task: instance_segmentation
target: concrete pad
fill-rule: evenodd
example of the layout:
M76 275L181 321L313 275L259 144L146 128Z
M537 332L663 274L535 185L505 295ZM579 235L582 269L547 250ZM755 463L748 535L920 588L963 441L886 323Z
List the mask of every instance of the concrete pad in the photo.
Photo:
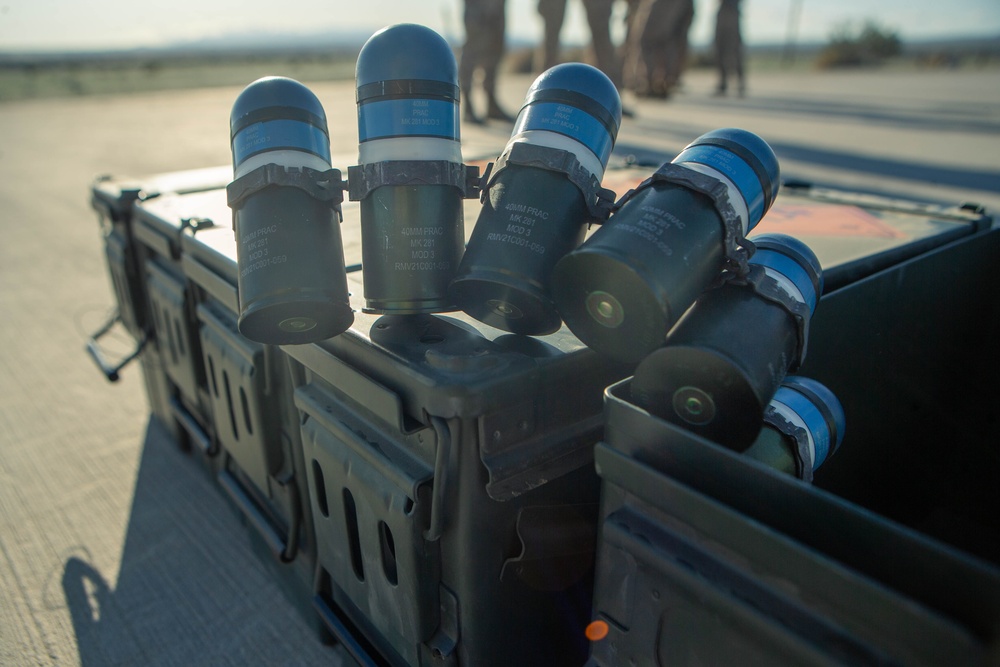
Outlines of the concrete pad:
M119 384L106 383L83 351L84 342L114 307L96 217L88 205L90 187L96 175L139 176L229 163L228 118L238 87L179 92L17 102L0 105L0 366L0 664L336 664L337 659L261 565L238 518L211 483L150 420L138 366L127 367ZM751 73L747 98L712 98L713 76L701 70L688 74L683 92L667 102L625 100L637 115L624 120L609 173L630 162L656 167L705 131L735 125L758 133L774 146L786 177L953 203L975 201L1000 211L1000 74L995 69L951 72ZM313 85L329 116L333 153L344 157L344 171L357 151L353 81ZM509 137L511 124L494 122L462 128L465 160L494 158ZM512 75L502 81L501 98L510 112L516 111L533 77Z

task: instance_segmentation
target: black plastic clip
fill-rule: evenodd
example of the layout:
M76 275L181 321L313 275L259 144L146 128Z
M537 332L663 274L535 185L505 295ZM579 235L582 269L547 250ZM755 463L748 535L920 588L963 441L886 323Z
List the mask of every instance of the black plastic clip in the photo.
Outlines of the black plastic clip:
M797 478L808 483L813 482L813 477L815 450L815 445L810 446L810 436L808 431L804 428L791 422L775 410L774 406L768 405L765 410L763 418L764 423L769 425L795 442L795 451L793 452Z
M445 185L454 187L460 191L464 199L477 198L480 192L480 184L479 167L445 160L393 160L348 167L348 192L350 201L362 201L376 188L384 186L419 185Z
M657 183L667 183L681 186L703 195L711 200L723 223L724 239L724 269L731 275L742 277L748 273L748 261L755 251L755 246L746 239L741 218L736 212L729 198L729 188L720 180L692 169L671 163L665 163L654 173L635 188L628 191L614 204L612 212L616 212L640 191Z
M186 229L190 229L193 235L204 229L214 228L215 224L211 218L203 217L191 217L189 218L182 218L180 221L180 230L182 234Z
M602 187L597 177L584 167L572 152L545 146L538 146L524 142L514 142L508 146L495 162L490 164L482 179L482 192L481 201L485 200L493 181L509 165L517 165L533 167L562 173L582 192L591 219L588 224L600 224L607 220L613 210L616 194L611 190Z
M251 195L268 187L275 186L296 187L306 192L317 200L330 202L342 223L343 220L341 205L346 184L342 179L342 174L339 169L317 170L306 167L298 168L288 168L275 164L266 164L251 171L230 183L227 187L227 203L234 211L242 206L244 200Z
M798 343L797 354L789 366L789 372L796 372L805 360L809 335L809 325L811 318L811 314L809 305L790 294L773 278L767 274L763 266L756 264L749 264L746 274L739 276L723 274L723 283L746 285L762 298L775 304L786 310L796 323Z

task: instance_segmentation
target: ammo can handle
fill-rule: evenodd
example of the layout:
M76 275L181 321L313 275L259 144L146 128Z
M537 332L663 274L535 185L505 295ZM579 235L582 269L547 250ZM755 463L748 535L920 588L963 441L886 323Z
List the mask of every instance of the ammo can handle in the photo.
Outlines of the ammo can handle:
M342 621L332 602L327 600L322 594L316 594L312 599L313 608L319 616L320 620L360 667L385 667L389 664L369 652L370 646L363 638L355 636L354 632Z
M144 333L133 351L117 362L109 362L97 341L106 334L118 323L121 322L120 312L116 310L112 316L98 331L91 335L86 345L86 349L92 359L101 371L110 382L117 382L120 378L120 370L138 356L142 351L148 340L148 336Z
M283 563L291 562L297 556L300 517L293 516L287 538L281 535L266 517L232 474L224 469L219 472L217 477L221 487L266 543L274 558ZM297 494L297 489L293 486L291 490L293 494Z

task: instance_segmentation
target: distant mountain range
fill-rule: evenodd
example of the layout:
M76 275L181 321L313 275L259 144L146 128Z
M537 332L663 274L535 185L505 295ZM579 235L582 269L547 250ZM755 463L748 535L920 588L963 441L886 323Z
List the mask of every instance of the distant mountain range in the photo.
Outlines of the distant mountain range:
M329 30L309 33L247 32L203 38L160 46L101 51L0 52L0 63L41 62L71 58L81 60L148 58L180 58L214 56L221 57L262 55L335 53L355 54L372 34L370 30L358 29L354 30ZM1000 35L985 37L959 37L936 39L904 40L904 51L914 53L945 50L958 53L979 52L1000 53ZM765 52L783 49L785 45L781 43L748 44L748 50ZM799 42L795 46L798 53L807 53L823 47L825 42ZM508 50L535 47L536 43L523 39L508 39ZM706 45L693 44L696 51Z
M170 51L221 52L244 51L301 51L305 52L328 51L358 51L372 34L371 30L361 29L349 30L335 29L307 33L247 32L209 37L178 43L165 48Z

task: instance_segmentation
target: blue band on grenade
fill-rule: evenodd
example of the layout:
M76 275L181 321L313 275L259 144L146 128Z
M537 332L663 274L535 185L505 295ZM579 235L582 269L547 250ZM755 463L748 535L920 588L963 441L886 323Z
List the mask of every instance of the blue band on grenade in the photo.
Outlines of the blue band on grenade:
M518 116L512 136L527 131L547 131L564 135L582 144L596 156L603 166L607 166L614 144L614 138L608 132L603 123L581 109L565 104L546 102L535 102L524 107Z
M748 211L747 232L755 226L763 216L765 208L765 193L756 172L734 153L714 145L695 145L685 150L673 160L674 165L689 162L695 162L712 168L729 178L740 192L746 204Z
M750 264L756 264L772 269L786 277L798 288L810 310L810 313L815 313L818 297L815 285L808 271L801 264L785 254L766 248L759 248L750 260Z
M828 456L831 448L831 432L824 415L811 400L801 393L789 387L781 386L775 394L773 401L784 404L802 419L806 428L812 436L815 450L814 460L812 464L813 470L818 469Z
M297 150L311 153L323 159L329 164L331 160L328 135L319 128L308 123L292 120L271 120L251 124L238 132L233 138L232 147L235 165L238 166L251 156L268 151L281 150Z
M433 137L460 141L459 122L459 105L453 101L413 98L399 98L395 99L368 101L358 106L359 139L361 143L372 140L403 137Z

